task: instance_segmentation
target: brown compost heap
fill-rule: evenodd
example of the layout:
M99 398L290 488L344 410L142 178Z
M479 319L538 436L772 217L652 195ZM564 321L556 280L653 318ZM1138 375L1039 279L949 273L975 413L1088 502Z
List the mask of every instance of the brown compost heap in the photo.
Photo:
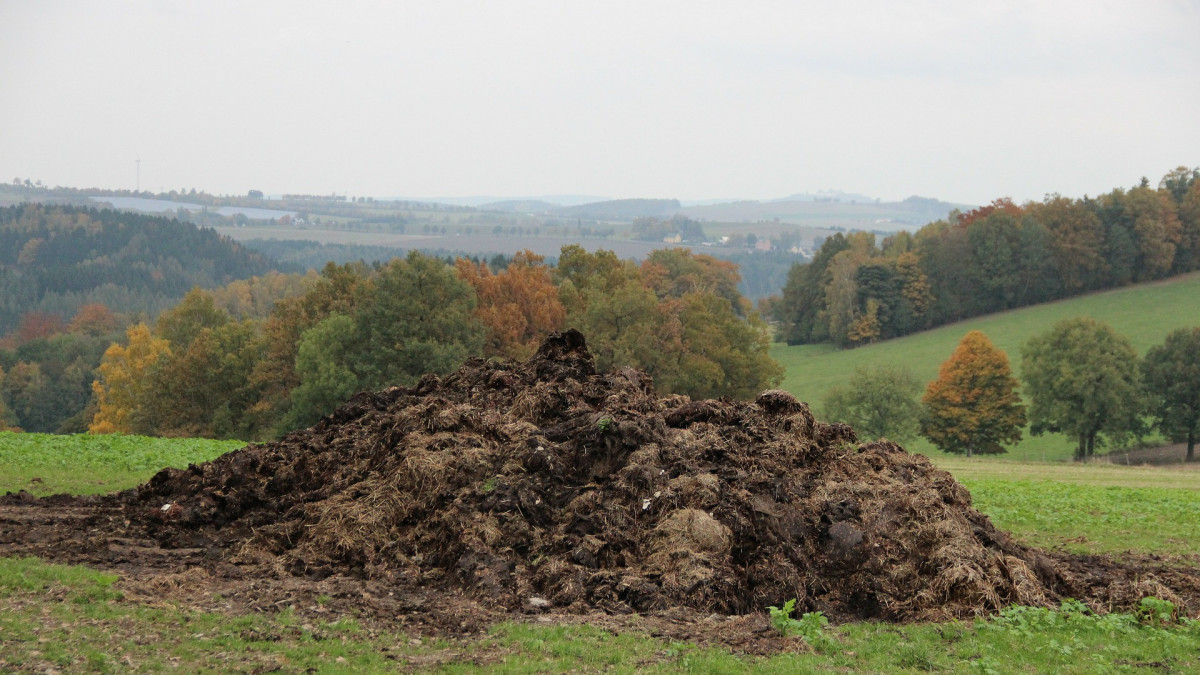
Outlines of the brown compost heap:
M228 560L280 574L321 577L338 574L460 591L481 602L516 611L537 607L569 611L644 612L681 607L708 613L743 614L798 598L797 609L819 610L836 619L936 619L990 612L1011 604L1044 604L1065 595L1068 583L1052 557L1014 542L971 506L971 495L948 474L888 441L858 444L851 428L815 421L807 406L783 391L765 391L753 402L659 397L646 374L629 368L598 375L580 333L552 334L528 363L504 363L473 359L445 378L427 375L414 387L359 394L314 427L183 470L168 469L123 496L128 514L168 546L217 546Z

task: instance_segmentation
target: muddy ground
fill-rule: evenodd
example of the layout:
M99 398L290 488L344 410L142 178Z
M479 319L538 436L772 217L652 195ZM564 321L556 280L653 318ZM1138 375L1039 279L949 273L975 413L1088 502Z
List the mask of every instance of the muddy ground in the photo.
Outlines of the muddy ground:
M415 387L360 394L314 427L183 470L164 470L140 488L101 498L0 496L0 555L28 555L118 572L128 596L223 611L268 611L290 606L300 612L353 614L419 634L471 636L500 620L580 621L759 653L796 646L771 632L763 608L796 598L798 611L821 611L834 620L940 620L989 614L1011 604L1051 605L1072 596L1100 611L1128 610L1150 595L1175 601L1188 616L1200 613L1200 578L1190 560L1149 557L1078 556L1029 548L1012 540L971 507L970 494L948 474L889 442L858 444L851 428L817 422L806 406L782 391L763 392L755 402L703 401L657 396L647 375L630 369L598 375L581 334L552 335L526 364L471 360L446 378L428 376Z

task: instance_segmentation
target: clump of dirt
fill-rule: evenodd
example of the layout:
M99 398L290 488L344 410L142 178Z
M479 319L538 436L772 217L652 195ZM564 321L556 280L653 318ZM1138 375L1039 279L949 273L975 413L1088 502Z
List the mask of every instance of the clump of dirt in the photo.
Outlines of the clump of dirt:
M746 614L796 598L804 611L820 610L834 619L941 619L990 612L1015 603L1037 606L1089 587L1112 603L1136 602L1142 590L1170 598L1170 589L1151 580L1088 576L1012 540L971 507L970 494L947 473L888 441L858 444L850 427L818 423L805 405L783 391L766 391L753 402L659 397L645 373L630 369L599 374L579 332L551 335L528 363L503 363L474 359L446 378L427 376L414 387L359 394L314 427L183 470L168 469L122 497L126 516L169 547L216 551L224 561L279 577L349 575L376 582L461 592L499 610L631 613L687 608L705 613Z

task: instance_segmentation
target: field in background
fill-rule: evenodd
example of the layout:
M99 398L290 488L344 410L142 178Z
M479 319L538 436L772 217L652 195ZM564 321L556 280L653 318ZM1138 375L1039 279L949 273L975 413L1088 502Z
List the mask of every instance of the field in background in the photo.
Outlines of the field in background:
M1149 347L1161 343L1169 332L1180 327L1200 325L1200 272L1168 280L1098 293L964 321L924 332L852 350L837 350L830 345L774 346L771 354L787 369L783 387L802 400L810 403L819 416L823 398L830 387L844 382L857 366L906 365L922 383L936 378L940 364L948 358L963 336L971 330L982 330L996 346L1007 353L1016 374L1020 377L1020 348L1031 336L1047 330L1059 321L1079 316L1088 316L1108 323L1118 332L1128 337L1142 356ZM1030 438L1029 434L1002 458L1025 461L1048 461L1069 459L1075 443L1058 433ZM922 439L905 445L911 450L934 456L942 454Z
M165 467L184 468L190 463L204 462L245 445L239 441L218 441L206 439L172 439L122 435L64 435L0 432L0 493L24 489L38 496L67 492L74 494L102 494L137 486Z

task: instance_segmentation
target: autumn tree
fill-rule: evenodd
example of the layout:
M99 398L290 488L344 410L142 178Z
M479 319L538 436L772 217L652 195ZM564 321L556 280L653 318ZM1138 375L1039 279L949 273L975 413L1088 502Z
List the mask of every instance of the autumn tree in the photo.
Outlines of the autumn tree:
M148 326L140 323L127 329L127 346L115 343L108 348L97 371L98 378L92 384L97 402L97 411L89 427L90 433L134 433L137 429L149 426L141 418L140 405L145 399L151 369L164 357L171 353L169 343L165 340L153 337Z
M246 411L259 397L258 389L250 382L250 376L265 351L265 343L252 321L229 321L220 325L204 328L185 345L175 346L150 369L139 409L143 426L134 428L141 433L183 437L256 438L259 430Z
M681 393L696 397L732 396L746 399L780 382L783 370L769 357L769 336L765 325L739 293L731 302L728 289L736 286L736 271L712 258L674 250L653 258L641 266L620 260L610 251L588 253L578 246L564 247L556 273L564 305L568 310L566 325L583 331L601 371L630 365L648 372L661 393Z
M639 271L644 284L653 290L660 299L670 297L681 298L688 294L709 293L727 300L738 315L744 315L751 307L737 288L742 279L736 264L707 255L697 254L686 248L652 250L641 264Z
M56 314L38 311L32 311L22 315L17 331L17 344L23 344L64 332L67 328L61 316Z
M1041 223L1050 233L1050 248L1056 269L1064 291L1068 293L1078 293L1087 289L1099 287L1109 266L1104 259L1104 247L1105 229L1096 212L1085 203L1057 195L1050 195L1042 202L1033 205L1031 213L1036 221Z
M483 355L522 360L530 358L546 335L562 328L566 313L543 257L526 250L517 253L502 271L494 274L486 264L459 258L455 264L457 275L474 289L477 301L475 315L488 330Z
M1138 252L1135 271L1135 280L1141 281L1165 277L1172 269L1177 246L1181 240L1182 232L1175 203L1169 193L1157 191L1147 187L1139 187L1128 191L1125 200L1126 217L1131 221Z
M1020 440L1022 427L1026 424L1025 409L1017 392L1018 383L1011 373L1007 356L993 345L981 331L970 331L961 341L949 359L941 365L938 378L928 384L922 401L926 408L921 433L944 452L968 455L1004 453L1004 443L1014 443Z
M89 303L81 306L68 325L67 330L72 333L78 333L95 337L111 334L121 329L121 320L104 303Z
M216 306L213 297L201 289L193 287L176 306L160 315L155 325L155 334L160 338L168 341L173 350L185 349L206 329L215 328L228 323L231 319L228 313Z
M1093 455L1097 440L1102 434L1119 439L1141 430L1142 394L1137 354L1129 340L1104 323L1081 317L1060 322L1047 332L1031 337L1022 350L1022 371L1030 404L1028 412L1032 433L1061 432L1077 440L1075 459L1085 460Z
M1178 218L1180 222L1181 234L1175 261L1175 268L1177 272L1186 272L1200 269L1200 180L1194 180L1183 196L1178 208Z
M234 281L222 287L207 291L214 301L215 306L225 311L234 319L259 319L268 317L278 301L299 297L310 290L319 278L317 273L311 270L305 274L286 274L273 271L263 275Z
M859 366L843 385L832 387L824 398L824 414L827 421L847 423L863 436L873 438L888 438L902 443L915 437L919 429L922 410L917 398L920 391L920 383L906 367L884 365L872 368Z
M1184 166L1180 166L1165 174L1160 181L1159 190L1165 192L1177 203L1182 203L1191 188L1200 181L1200 168L1194 168L1190 169Z
M256 365L250 379L261 393L259 400L252 404L250 412L256 419L256 426L263 429L274 428L275 433L295 427L283 421L292 408L291 393L302 383L296 369L299 344L304 333L333 314L351 315L361 295L358 290L368 277L369 271L362 263L349 263L341 266L329 262L305 294L276 302L269 317L263 324L262 331L267 344L264 358Z
M1143 362L1143 375L1152 414L1159 429L1172 440L1187 443L1186 461L1193 461L1196 442L1200 434L1200 327L1177 329L1169 334L1163 344L1150 349Z

